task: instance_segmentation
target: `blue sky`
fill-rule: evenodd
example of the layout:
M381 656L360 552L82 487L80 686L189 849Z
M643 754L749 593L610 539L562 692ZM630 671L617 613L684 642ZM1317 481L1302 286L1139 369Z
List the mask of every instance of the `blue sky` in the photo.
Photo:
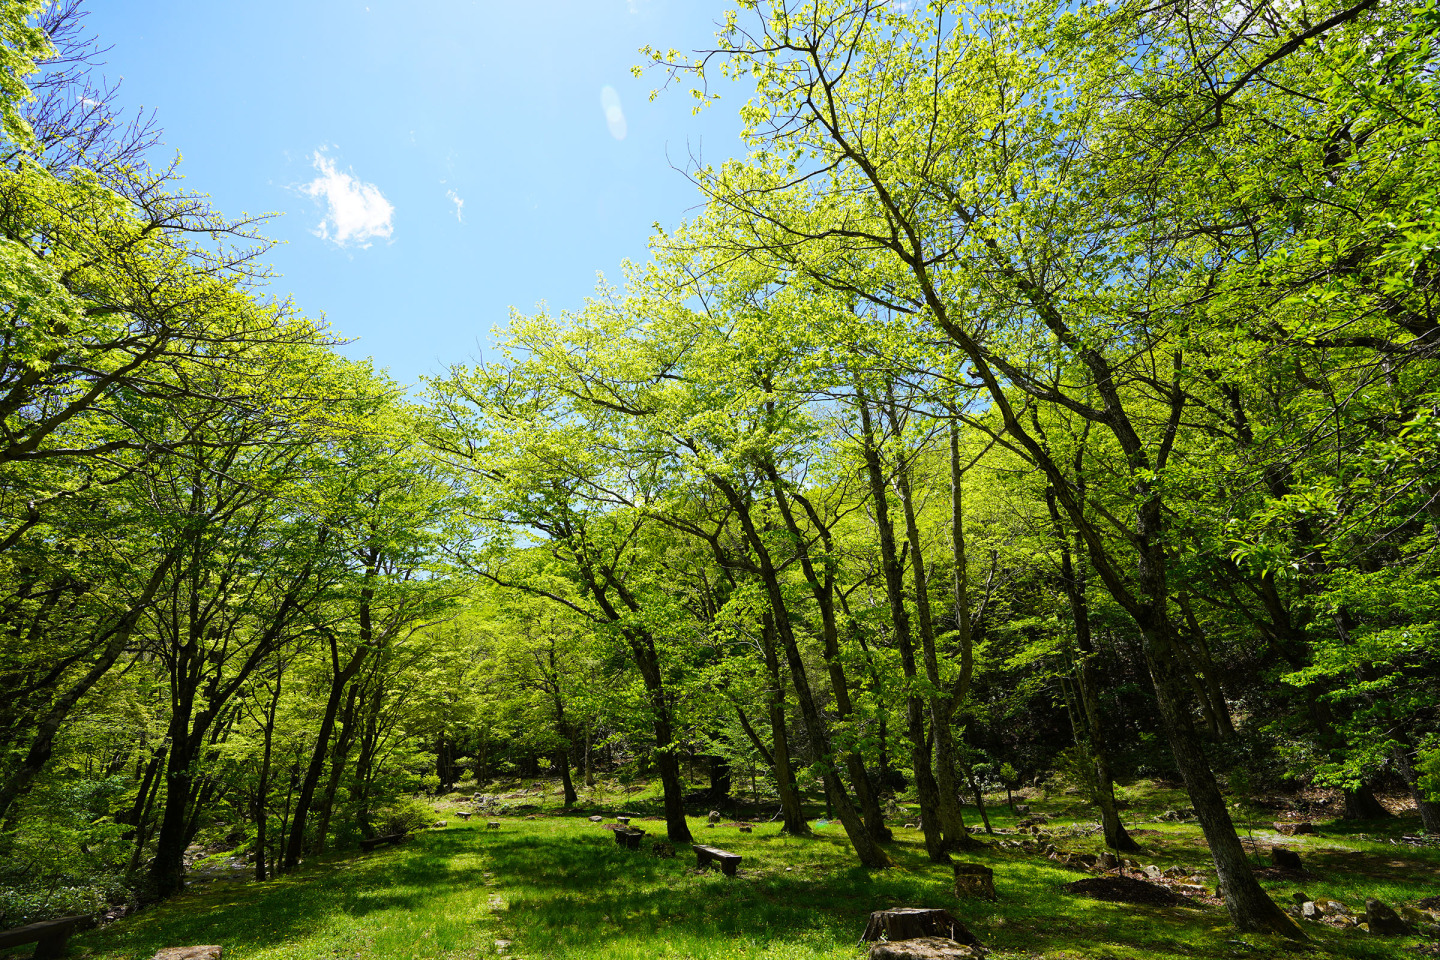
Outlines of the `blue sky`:
M283 243L269 257L279 274L272 287L358 341L342 349L353 357L371 356L405 384L488 351L491 330L514 306L528 312L542 299L555 309L574 307L594 288L597 270L617 279L622 259L644 259L652 222L673 226L700 200L692 185L674 169L696 149L712 162L740 152L737 89L696 118L687 88L673 88L649 103L660 74L630 75L642 43L685 50L711 45L724 0L560 0L512 4L485 0L246 0L91 0L89 25L111 49L104 74L123 78L121 99L127 106L157 108L168 151L180 151L188 186L208 193L225 214L279 212L265 232Z

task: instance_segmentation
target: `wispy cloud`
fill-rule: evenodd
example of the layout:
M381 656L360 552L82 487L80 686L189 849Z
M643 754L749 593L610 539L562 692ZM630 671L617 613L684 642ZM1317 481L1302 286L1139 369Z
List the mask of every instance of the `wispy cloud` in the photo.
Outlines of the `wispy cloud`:
M349 171L341 171L334 161L319 149L312 155L313 167L320 175L302 187L302 191L326 205L325 215L312 233L343 247L353 245L368 247L374 239L389 239L393 232L393 208L376 185L361 181Z
M463 208L465 201L452 189L446 192L447 198L454 204L457 221L463 223Z
M601 89L601 103L609 133L617 140L624 140L627 133L627 123L618 94L613 87L606 85Z

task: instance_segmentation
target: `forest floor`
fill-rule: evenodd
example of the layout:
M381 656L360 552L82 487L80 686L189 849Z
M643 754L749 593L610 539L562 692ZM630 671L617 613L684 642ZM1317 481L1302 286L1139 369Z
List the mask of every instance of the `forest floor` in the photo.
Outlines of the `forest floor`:
M228 960L316 960L473 957L713 960L857 960L865 954L858 942L870 911L899 906L945 907L966 923L999 960L1138 960L1287 957L1299 953L1348 959L1437 956L1431 939L1375 937L1361 931L1305 922L1310 944L1297 947L1275 938L1236 934L1217 899L1206 896L1172 908L1108 903L1070 895L1061 886L1087 875L1032 853L994 843L962 859L993 867L998 903L956 899L949 867L926 861L920 831L896 827L891 870L867 871L855 866L839 824L821 826L813 840L783 837L777 824L755 819L754 833L743 833L730 819L712 828L701 815L689 822L696 839L743 855L738 877L700 870L683 844L672 859L653 854L650 841L665 834L651 790L601 798L563 814L551 789L512 785L464 823L454 813L471 805L454 795L433 804L446 827L423 831L404 845L314 857L292 875L265 884L220 880L199 884L168 902L72 940L72 956L111 960L148 960L160 947L220 943ZM1241 830L1258 845L1257 864L1269 843L1283 844L1301 853L1304 873L1260 872L1273 897L1288 907L1295 892L1342 901L1362 916L1367 896L1397 907L1440 893L1440 849L1398 842L1419 827L1412 819L1363 823L1317 822L1317 835L1281 838L1271 827L1239 814ZM1186 806L1181 793L1148 786L1127 790L1127 818L1144 848L1137 862L1200 876L1208 894L1214 892L1214 871L1196 825L1154 820L1168 809ZM1033 813L1050 815L1049 843L1072 854L1103 851L1088 809L1076 796L1029 800ZM630 812L649 833L642 850L623 850L590 815ZM990 811L996 830L1014 831L1019 818L1001 806ZM1019 836L1002 834L988 840L1016 842Z

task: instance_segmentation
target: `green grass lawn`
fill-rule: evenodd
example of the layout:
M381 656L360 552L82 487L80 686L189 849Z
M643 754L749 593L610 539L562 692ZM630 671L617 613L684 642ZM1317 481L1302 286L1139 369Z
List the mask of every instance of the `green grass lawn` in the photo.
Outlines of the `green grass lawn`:
M1060 886L1083 875L1036 856L994 847L968 858L994 868L999 904L956 900L948 867L926 862L918 831L897 829L892 869L871 873L854 866L838 824L825 827L810 841L781 837L775 824L757 825L753 834L691 821L697 840L730 849L746 858L737 878L699 870L683 845L673 860L617 847L610 832L579 816L557 816L552 810L532 820L507 815L499 832L485 830L485 817L422 833L404 846L314 858L289 877L263 884L224 880L196 886L178 898L73 941L72 955L115 960L147 960L162 946L214 943L225 946L227 960L489 957L657 960L661 958L807 960L862 957L858 943L868 912L894 906L945 906L966 922L998 958L1078 958L1279 957L1296 951L1276 939L1234 933L1221 907L1152 908L1102 903L1065 895ZM1440 891L1440 852L1397 847L1337 829L1332 835L1291 839L1313 873L1302 882L1310 896L1336 898L1361 911L1367 895L1399 905ZM1142 863L1195 866L1214 881L1197 828L1191 825L1144 823ZM1309 924L1313 955L1361 958L1419 956L1426 941L1381 939ZM1087 811L1069 797L1034 804L1035 809L1088 820ZM1065 850L1099 852L1097 839L1077 836L1054 841ZM1271 893L1288 903L1297 882L1276 880ZM655 837L664 835L662 821L636 821ZM991 815L997 828L1015 823L1002 807ZM1371 833L1400 833L1400 825L1371 826Z

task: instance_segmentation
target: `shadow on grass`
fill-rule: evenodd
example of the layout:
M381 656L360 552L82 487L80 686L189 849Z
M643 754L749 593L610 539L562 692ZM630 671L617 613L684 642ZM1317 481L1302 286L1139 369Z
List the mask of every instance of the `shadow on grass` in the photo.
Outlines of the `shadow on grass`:
M782 837L770 826L752 835L725 828L695 830L698 839L743 855L739 877L698 870L687 847L670 860L616 846L610 833L576 817L506 823L498 833L474 825L423 834L409 844L367 856L336 855L308 864L297 874L266 884L211 884L76 942L101 957L145 960L162 946L216 942L225 946L227 960L255 957L469 957L492 954L496 939L513 940L515 954L522 957L651 958L857 958L857 943L870 911L899 906L946 906L1000 956L1120 958L1282 956L1286 949L1265 938L1237 939L1222 909L1129 907L1068 896L1059 887L1077 875L1041 859L991 847L963 858L993 867L999 903L955 899L949 868L926 860L916 831L902 831L888 848L895 866L874 872L857 867L842 834L832 828L811 841ZM1326 950L1353 957L1389 955L1381 948L1321 936Z

